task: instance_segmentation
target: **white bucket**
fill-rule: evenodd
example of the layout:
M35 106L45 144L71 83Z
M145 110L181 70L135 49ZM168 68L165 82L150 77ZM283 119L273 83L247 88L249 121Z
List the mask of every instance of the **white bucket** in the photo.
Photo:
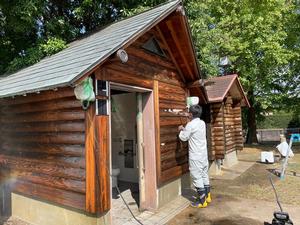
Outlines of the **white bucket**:
M261 152L261 162L264 163L274 163L274 156L273 152L268 152L265 151Z

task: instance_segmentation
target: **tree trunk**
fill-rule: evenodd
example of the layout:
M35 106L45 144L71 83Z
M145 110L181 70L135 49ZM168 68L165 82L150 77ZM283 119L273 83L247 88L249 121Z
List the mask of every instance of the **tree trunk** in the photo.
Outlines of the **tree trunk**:
M248 97L250 105L251 105L249 109L248 108L247 120L248 130L247 134L247 138L246 143L249 144L258 143L257 136L256 116L256 111L254 107L254 98L253 91L249 91L248 93Z

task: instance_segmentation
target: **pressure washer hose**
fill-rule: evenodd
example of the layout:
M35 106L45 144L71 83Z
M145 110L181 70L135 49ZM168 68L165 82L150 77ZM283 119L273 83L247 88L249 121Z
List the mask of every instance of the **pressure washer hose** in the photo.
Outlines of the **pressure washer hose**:
M269 176L270 182L273 188L275 194L276 200L281 212L283 212L283 210L281 204L280 204L276 189L273 182L271 175L271 173Z

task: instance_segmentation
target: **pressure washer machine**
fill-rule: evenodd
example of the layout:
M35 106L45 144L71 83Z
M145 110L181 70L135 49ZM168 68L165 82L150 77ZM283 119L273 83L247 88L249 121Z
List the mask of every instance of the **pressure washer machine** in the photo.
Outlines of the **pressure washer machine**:
M276 211L273 213L273 217L274 217L271 224L267 222L264 223L264 225L294 225L287 212L284 212L280 203L279 200L274 184L270 174L270 176L269 178L275 194L276 200L277 203L280 209L280 211Z

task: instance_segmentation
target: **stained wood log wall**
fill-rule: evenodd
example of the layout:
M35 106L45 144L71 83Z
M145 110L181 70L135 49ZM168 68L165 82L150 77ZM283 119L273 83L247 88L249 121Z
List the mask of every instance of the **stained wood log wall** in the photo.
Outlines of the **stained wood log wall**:
M236 149L238 150L242 150L243 148L244 139L243 141L242 121L241 108L241 103L238 103L234 104L232 109L234 117L235 129L235 139Z
M124 64L115 59L109 61L95 73L97 79L110 81L118 83L147 88L154 90L155 103L156 107L156 130L157 134L156 141L160 142L156 144L157 157L157 165L158 184L160 185L187 172L188 166L187 167L188 158L187 143L181 143L178 138L177 126L187 123L187 118L178 116L167 111L170 109L185 109L187 92L175 66L168 51L168 47L164 43L158 31L155 27L136 41L129 47L125 49L129 56L128 62ZM167 57L161 57L149 52L142 48L143 44L152 37L155 37L158 42L165 53Z
M95 114L96 111L94 102L86 112L86 144L85 142L86 155L86 211L90 213L97 214L104 213L110 209L110 193L111 189L109 184L110 184L110 176L109 168L110 170L109 155L109 141L110 143L109 134L109 117L105 115L97 116Z
M1 170L14 179L12 187L15 192L63 205L90 212L106 211L109 207L108 174L99 168L105 165L100 164L87 165L90 161L85 156L85 148L89 147L86 138L90 133L86 131L86 115L79 102L75 99L72 88L64 88L57 91L46 91L36 94L0 100L0 129L1 133L0 142L0 155L6 163L0 163ZM108 60L104 65L95 72L97 79L112 81L119 83L154 89L154 103L156 107L156 148L158 184L160 185L185 173L188 169L188 152L187 143L181 143L178 138L177 126L187 123L187 118L171 114L168 109L185 109L187 92L172 57L168 51L167 43L160 34L158 29L154 28L137 40L125 50L129 53L129 60L125 65L115 59ZM142 45L154 35L167 56L161 57L142 49ZM97 143L91 141L90 146L97 151L88 157L101 161L107 146L103 148L104 143L97 147ZM92 136L101 139L104 133L97 133L101 129L99 125L108 121L104 117L94 121ZM95 173L93 178L85 176L91 168Z
M2 172L6 171L6 175L10 178L12 190L19 193L83 210L85 209L85 169L86 165L84 157L85 129L85 116L80 103L74 96L73 88L64 88L57 91L46 91L39 94L32 94L25 97L8 98L0 100L0 157L6 162L0 165Z
M225 134L225 154L229 153L236 150L235 133L235 125L233 111L232 109L233 101L231 97L232 96L228 96L225 102L224 109L224 116Z
M224 108L223 103L215 103L211 105L211 115L212 119L211 120L211 153L209 154L211 158L212 159L216 158L217 159L224 158L225 150L224 145L225 147L225 131L223 114L224 112Z
M242 126L241 111L241 106L240 102L233 102L232 96L227 96L223 103L215 103L211 104L211 138L212 140L211 145L211 149L209 155L211 160L218 159L224 159L225 155L230 152L238 150L242 150L243 146Z

